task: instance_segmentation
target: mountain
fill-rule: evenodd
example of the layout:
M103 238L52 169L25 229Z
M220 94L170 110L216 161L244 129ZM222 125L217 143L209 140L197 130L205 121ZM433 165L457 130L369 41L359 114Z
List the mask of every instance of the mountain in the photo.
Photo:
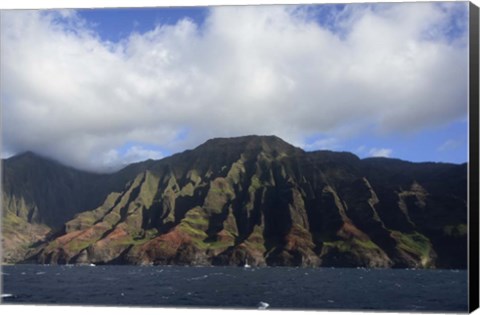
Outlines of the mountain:
M94 207L102 203L111 190L121 190L125 182L135 177L138 170L138 165L131 165L113 176L92 173L76 170L49 159L44 158L31 152L27 152L2 161L2 237L3 257L5 261L12 262L24 259L27 251L35 243L45 238L47 234L58 230L77 213Z
M467 164L413 163L394 159L378 158L360 159L351 153L326 151L306 152L287 143L275 136L244 136L246 137L212 139L197 147L161 160L137 163L112 174L93 174L74 170L31 154L4 160L4 203L3 244L12 244L11 238L25 236L13 227L28 223L32 236L21 244L25 250L12 254L19 247L3 245L11 262L24 261L45 263L242 265L247 263L257 266L300 266L452 268L467 268Z

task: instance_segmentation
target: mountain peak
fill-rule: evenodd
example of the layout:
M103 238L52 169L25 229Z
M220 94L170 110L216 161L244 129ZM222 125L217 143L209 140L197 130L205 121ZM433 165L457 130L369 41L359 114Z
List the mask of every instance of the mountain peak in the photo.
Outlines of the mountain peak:
M47 158L45 158L36 153L32 151L26 151L21 153L10 157L5 160L34 160L39 159L43 160Z
M3 160L7 165L15 165L25 167L43 168L47 166L50 167L62 169L69 169L77 171L80 171L70 166L64 164L50 157L45 156L39 154L32 151L25 151L25 152L15 155L7 159Z
M247 136L220 138L212 138L201 145L196 149L204 149L225 150L225 149L237 151L239 150L247 152L256 151L262 151L270 153L283 153L292 152L300 149L295 147L274 135L247 135Z

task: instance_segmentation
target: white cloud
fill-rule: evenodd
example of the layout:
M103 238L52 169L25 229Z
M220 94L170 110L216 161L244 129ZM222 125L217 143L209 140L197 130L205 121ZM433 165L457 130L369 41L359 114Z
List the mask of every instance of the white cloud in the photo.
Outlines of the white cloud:
M364 131L372 126L380 133L414 132L430 126L442 124L466 115L467 75L467 49L464 36L454 41L442 35L461 6L465 10L466 4L446 6L429 3L403 3L374 6L350 5L335 20L342 26L334 32L314 22L307 11L290 6L214 7L201 28L187 18L169 26L159 26L144 34L134 33L119 43L102 42L74 12L1 11L1 86L3 149L12 152L32 150L84 169L97 169L129 161L126 155L118 155L118 149L128 143L150 144L174 151L190 148L211 137L257 134L275 134L294 144L304 144L306 137L321 133L331 134L332 138ZM137 157L149 155L137 152Z
M362 145L358 147L357 148L355 151L357 154L362 154L360 153L366 152L364 151L368 148L364 145Z
M392 153L392 149L382 148L373 148L369 150L369 155L372 157L390 157Z
M15 155L14 153L8 151L2 150L2 151L0 155L0 156L2 159L6 159L11 157Z
M457 140L456 140L451 139L447 140L443 143L436 149L439 151L449 151L457 149L461 144L461 141Z
M162 158L164 157L162 153L156 150L154 150L146 149L141 146L133 146L128 149L124 155L125 160L126 160L130 163L137 162L149 159L157 160Z
M322 138L324 139L319 139L311 143L309 143L302 145L303 149L308 151L319 150L338 150L341 146L338 140L334 138Z

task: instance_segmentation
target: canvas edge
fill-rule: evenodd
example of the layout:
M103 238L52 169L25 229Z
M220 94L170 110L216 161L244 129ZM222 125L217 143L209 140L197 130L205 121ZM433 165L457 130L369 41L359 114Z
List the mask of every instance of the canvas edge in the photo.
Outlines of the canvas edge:
M469 219L469 265L468 269L469 273L469 312L472 312L479 307L479 192L479 93L479 7L470 1L469 8L469 139Z
M479 214L479 123L480 116L479 111L479 23L479 7L470 1L469 4L469 119L469 161L468 165L469 187L469 198L468 202L469 212L469 242L468 246L469 250L468 266L469 300L468 302L469 312L472 312L479 308L479 272L480 266L479 259L480 255L479 228L480 223ZM0 194L0 219L2 214L3 208L2 196ZM0 178L3 178L3 163L0 163ZM0 242L0 260L1 262L3 252L2 244ZM3 290L2 277L0 277L0 293ZM0 180L0 191L4 182ZM28 305L10 305L14 307ZM0 224L0 235L2 235L2 229ZM329 310L320 310L320 312L325 312ZM0 118L2 116L0 106ZM3 268L0 263L0 270ZM407 0L401 2L411 2ZM179 311L185 310L180 308Z

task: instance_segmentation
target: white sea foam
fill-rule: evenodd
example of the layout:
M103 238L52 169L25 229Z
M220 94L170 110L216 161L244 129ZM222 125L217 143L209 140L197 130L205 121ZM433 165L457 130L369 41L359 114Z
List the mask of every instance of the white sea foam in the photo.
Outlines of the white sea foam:
M208 275L205 275L201 276L188 279L190 280L200 280L208 278Z
M261 301L258 304L258 309L267 309L269 307L269 303Z

